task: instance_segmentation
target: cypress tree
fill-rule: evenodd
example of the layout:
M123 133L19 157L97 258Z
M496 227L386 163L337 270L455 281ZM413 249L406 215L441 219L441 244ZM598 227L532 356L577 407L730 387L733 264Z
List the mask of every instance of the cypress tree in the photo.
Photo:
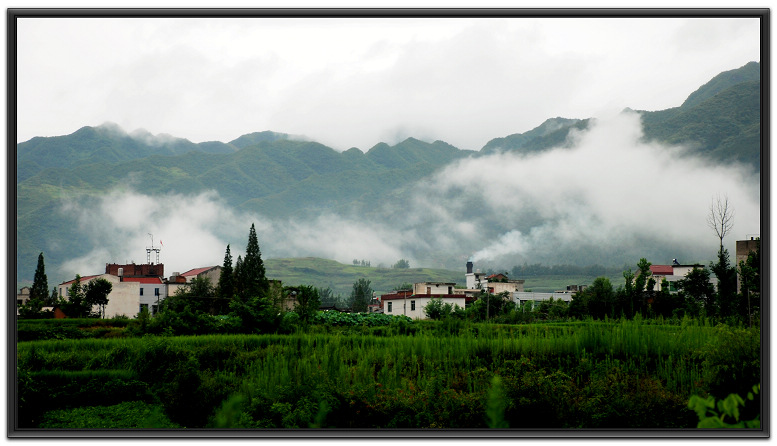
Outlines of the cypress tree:
M268 282L265 275L265 269L262 259L254 224L251 225L245 257L243 259L241 274L242 277L243 297L263 297L268 288Z
M232 264L232 258L230 250L230 244L227 245L223 264L218 284L218 297L225 299L231 299L234 294L233 269Z
M30 299L36 299L44 301L49 297L47 277L45 273L45 269L43 253L41 252L39 256L32 287L30 291Z
M236 261L235 266L233 272L233 291L236 296L240 296L242 297L244 289L243 272L243 262L242 257L243 256L239 255Z

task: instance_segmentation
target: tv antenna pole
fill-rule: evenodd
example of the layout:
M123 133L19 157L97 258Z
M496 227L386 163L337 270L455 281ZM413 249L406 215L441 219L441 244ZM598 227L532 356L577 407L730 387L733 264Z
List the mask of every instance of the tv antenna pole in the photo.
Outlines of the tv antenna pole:
M147 263L152 265L151 260L151 251L155 252L155 263L159 264L159 255L161 248L157 247L154 246L153 238L153 234L149 233L148 234L151 238L151 246L146 248L147 254Z

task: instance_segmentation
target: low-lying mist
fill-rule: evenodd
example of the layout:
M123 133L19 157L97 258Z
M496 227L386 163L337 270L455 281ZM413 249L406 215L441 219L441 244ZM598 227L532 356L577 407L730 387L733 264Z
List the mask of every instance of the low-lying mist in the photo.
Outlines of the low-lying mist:
M354 259L369 259L372 265L390 266L402 258L411 260L411 267L423 266L462 269L470 257L481 268L507 268L526 263L620 266L636 264L641 256L658 265L676 258L681 262L707 262L715 257L719 241L706 222L713 198L725 195L736 211L733 231L725 242L732 253L734 241L760 232L760 179L738 165L715 166L685 154L683 147L670 147L643 141L639 115L629 112L594 120L588 130L572 134L563 147L529 155L508 152L462 159L409 187L397 198L377 204L369 219L358 212L338 215L324 209L316 217L280 219L233 209L213 191L191 195L179 194L144 195L127 188L113 190L98 199L65 202L63 211L78 216L79 231L90 234L90 253L62 264L59 272L66 277L102 273L105 263L146 262L146 246L161 243L160 261L165 264L166 275L202 266L221 265L228 243L234 260L244 253L250 226L255 223L263 258L319 256L349 263Z

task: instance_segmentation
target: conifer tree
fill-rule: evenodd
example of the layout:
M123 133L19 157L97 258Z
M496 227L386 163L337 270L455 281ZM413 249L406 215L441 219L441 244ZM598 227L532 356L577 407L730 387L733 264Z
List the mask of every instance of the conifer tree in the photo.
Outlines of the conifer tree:
M47 277L45 273L45 269L43 253L41 252L39 256L32 287L30 291L30 300L34 299L44 301L49 297Z
M254 224L251 225L245 257L243 259L241 272L238 280L242 282L241 284L243 293L243 297L263 297L268 288L268 282L265 275L265 268L262 259Z
M48 301L47 300L47 305L53 306L58 304L59 298L56 287L53 287L52 290L51 294Z
M243 262L242 257L243 256L239 255L236 261L235 266L233 272L233 287L234 295L238 296L242 296L244 290L243 283Z
M718 253L718 263L710 263L710 270L714 273L718 280L717 287L717 295L718 315L722 317L733 316L738 310L736 301L737 287L737 278L736 267L730 264L728 249L721 248Z
M234 294L233 269L232 262L232 258L230 250L230 246L228 243L226 250L223 264L218 284L218 296L222 299L231 299Z

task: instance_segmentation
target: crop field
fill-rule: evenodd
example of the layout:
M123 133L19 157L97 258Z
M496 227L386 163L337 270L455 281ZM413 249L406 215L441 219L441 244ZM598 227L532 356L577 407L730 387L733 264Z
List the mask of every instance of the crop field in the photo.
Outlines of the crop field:
M500 325L450 320L349 325L315 324L288 334L119 337L115 335L77 339L53 339L26 341L17 343L18 407L19 427L43 429L94 428L226 428L249 429L284 428L470 428L549 429L610 428L695 428L699 420L687 402L692 395L721 397L746 391L760 382L760 330L709 324L692 318L670 323L637 319L633 320L585 321L516 325Z

